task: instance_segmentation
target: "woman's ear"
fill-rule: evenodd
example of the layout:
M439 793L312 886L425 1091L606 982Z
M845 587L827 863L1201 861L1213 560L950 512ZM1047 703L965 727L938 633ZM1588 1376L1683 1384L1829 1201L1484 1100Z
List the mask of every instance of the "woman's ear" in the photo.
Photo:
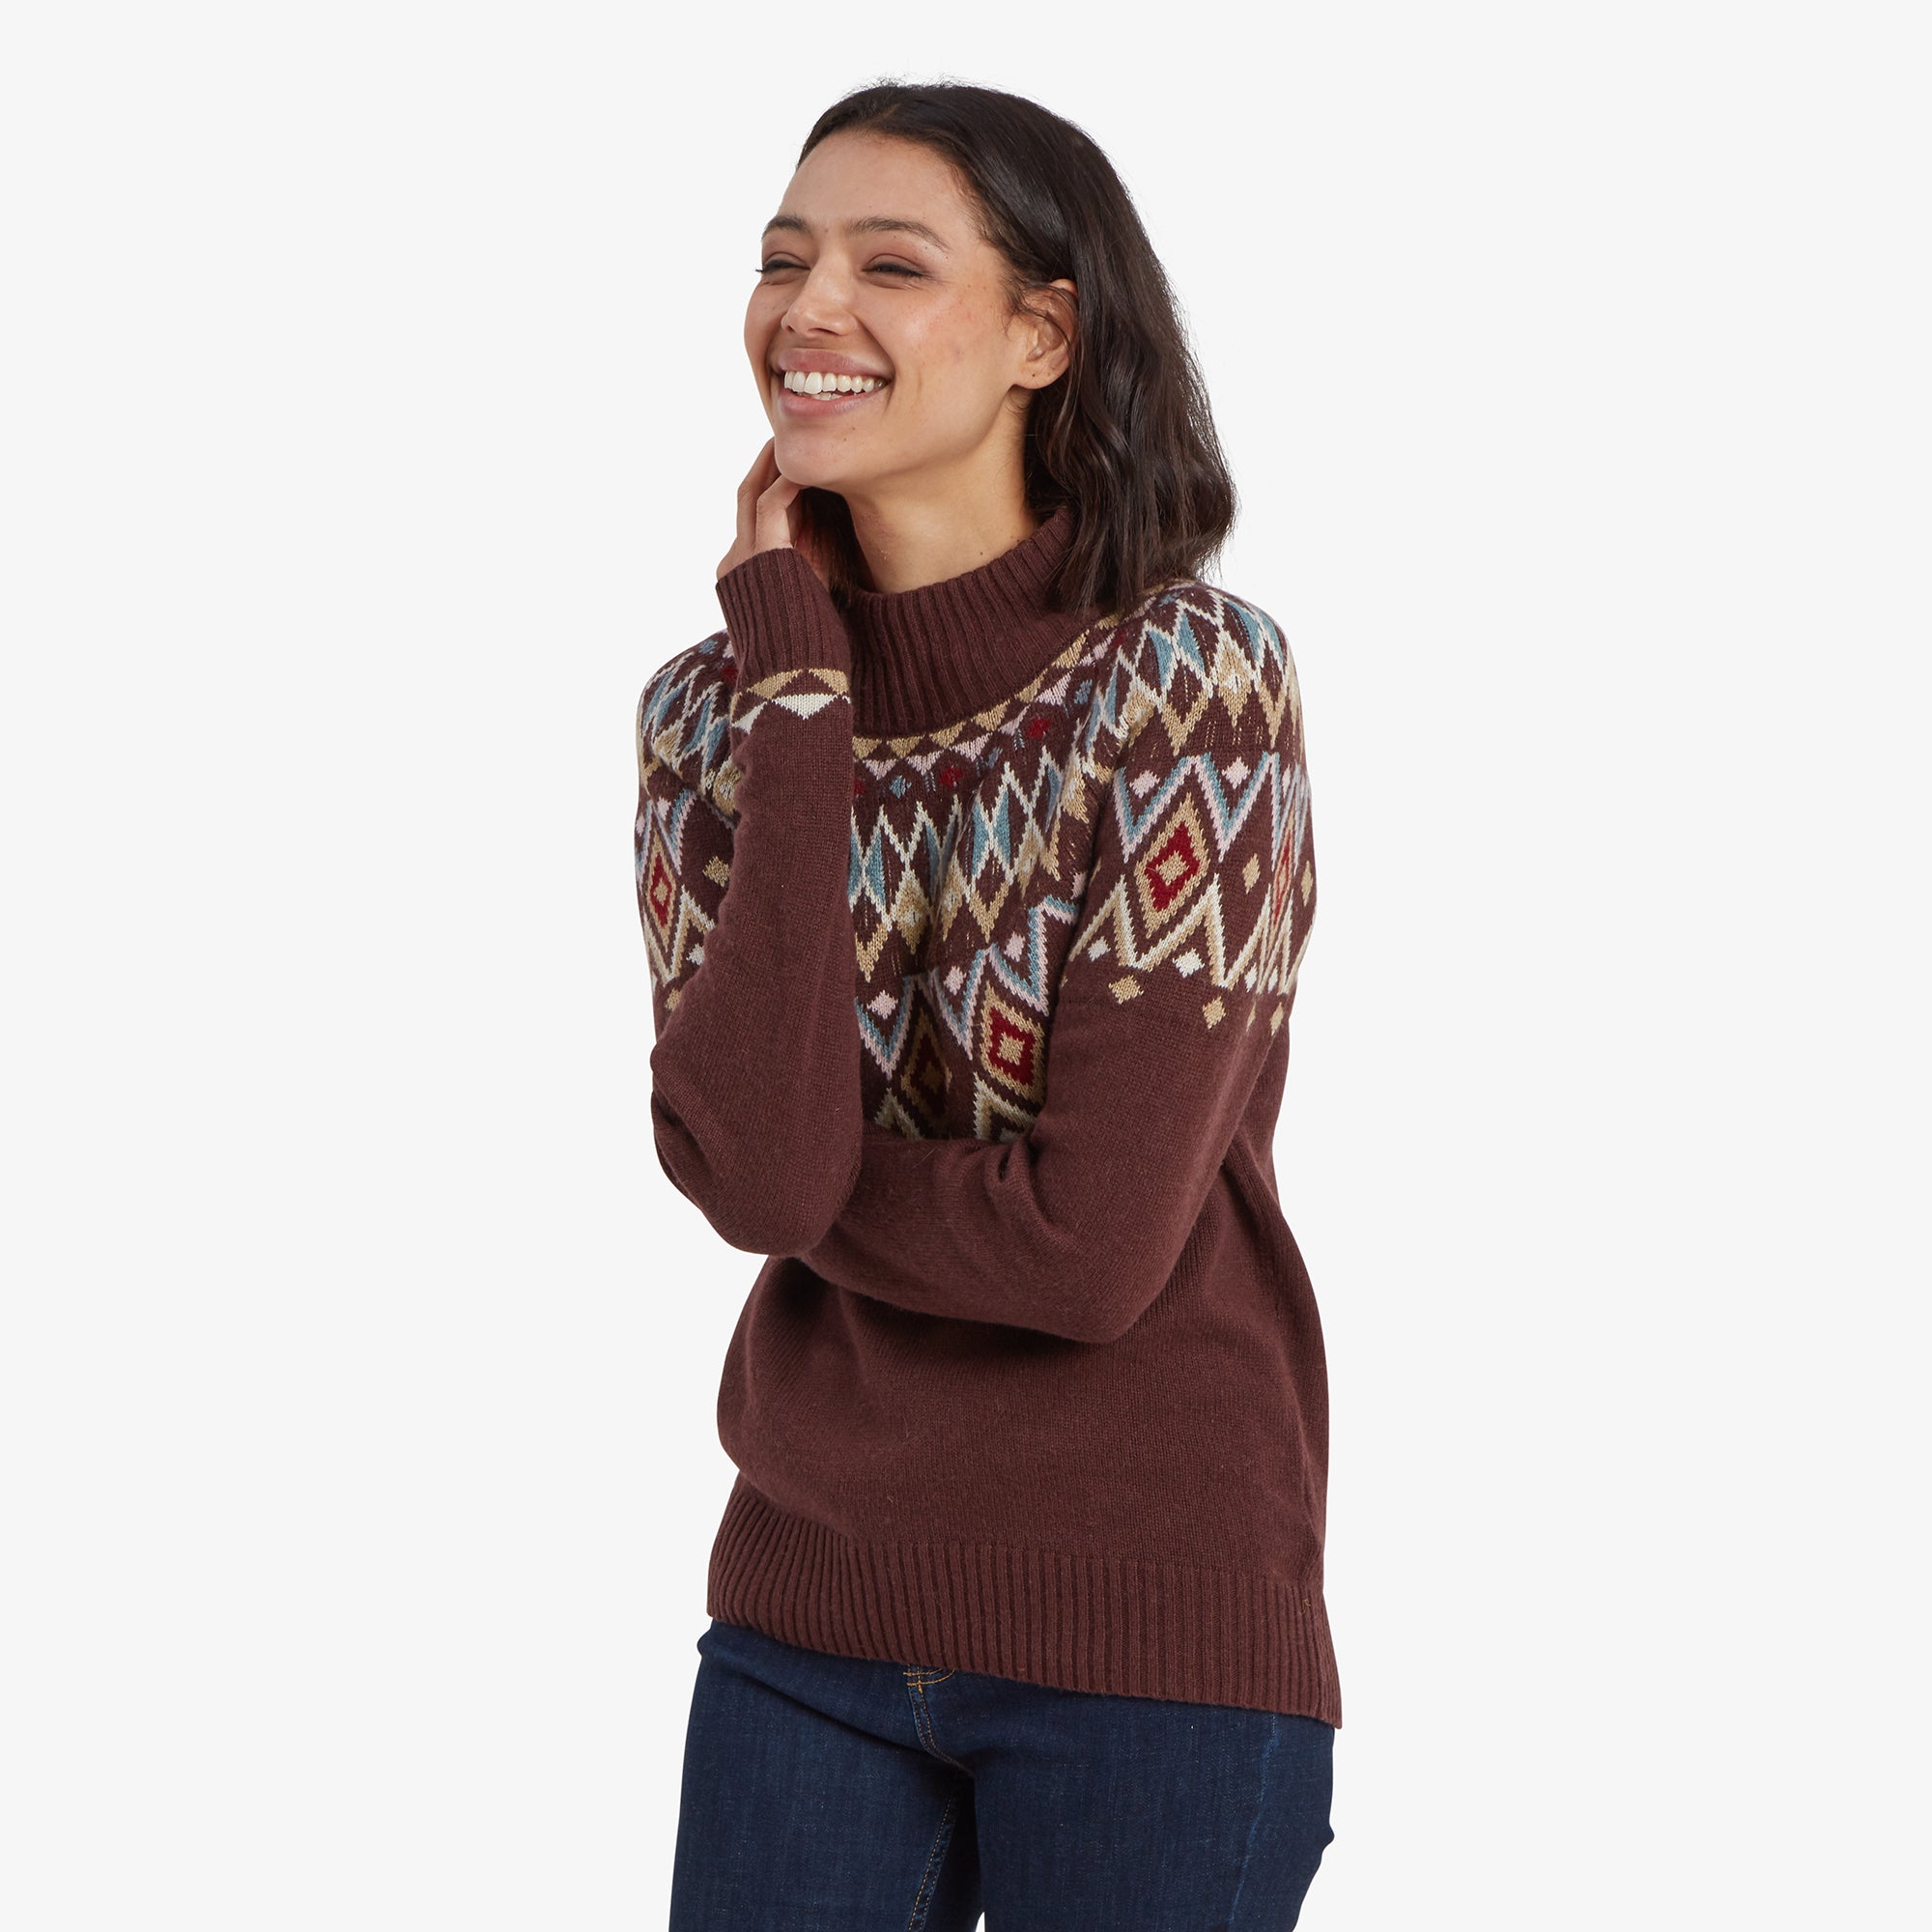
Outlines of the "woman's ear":
M1077 289L1072 280L1063 277L1033 291L1029 304L1030 320L1022 382L1031 387L1042 387L1056 380L1069 365L1077 333Z

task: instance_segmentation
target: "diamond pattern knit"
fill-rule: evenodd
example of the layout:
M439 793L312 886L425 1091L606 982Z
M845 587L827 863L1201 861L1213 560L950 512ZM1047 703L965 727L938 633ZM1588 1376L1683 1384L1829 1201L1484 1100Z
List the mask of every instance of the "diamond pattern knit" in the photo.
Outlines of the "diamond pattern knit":
M738 1473L711 1556L707 1609L809 1647L1097 1690L1237 1704L1340 1720L1339 1687L1321 1590L1328 1416L1321 1325L1308 1275L1280 1208L1271 1153L1298 974L1316 908L1316 877L1299 686L1282 631L1259 606L1197 579L1167 583L1127 611L1053 611L1045 591L1073 528L1064 509L1007 555L945 583L837 605L797 552L761 552L718 581L726 626L663 664L639 699L637 879L656 1022L650 1107L663 1169L731 1245L765 1256L726 1354L717 1417Z

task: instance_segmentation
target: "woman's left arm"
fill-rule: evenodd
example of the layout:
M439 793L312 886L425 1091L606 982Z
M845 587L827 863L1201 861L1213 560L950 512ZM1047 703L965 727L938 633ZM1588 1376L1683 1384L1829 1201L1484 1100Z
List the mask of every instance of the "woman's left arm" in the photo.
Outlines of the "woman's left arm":
M1293 661L1272 621L1260 617L1257 653L1232 707L1221 689L1181 708L1165 702L1130 737L1104 799L1084 923L1068 952L1049 1028L1044 1104L1026 1133L1004 1144L964 1138L910 1139L867 1121L857 1184L826 1235L799 1257L828 1281L912 1311L1030 1327L1076 1341L1109 1342L1133 1325L1170 1278L1290 1009L1317 901L1310 799ZM1169 731L1179 714L1195 720L1176 740Z
M656 1037L650 1055L652 1130L661 1167L729 1244L753 1253L784 1253L818 1237L851 1189L860 1160L862 1046L853 999L855 953L848 889L853 775L849 637L822 582L801 552L781 546L754 553L717 581L727 632L681 654L654 675L639 702L637 732L639 787L635 842L639 907L650 958Z

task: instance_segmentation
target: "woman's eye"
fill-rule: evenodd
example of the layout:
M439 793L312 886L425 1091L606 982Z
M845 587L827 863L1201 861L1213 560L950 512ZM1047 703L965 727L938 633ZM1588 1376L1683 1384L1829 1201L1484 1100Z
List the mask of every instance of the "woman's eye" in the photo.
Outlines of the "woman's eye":
M878 263L871 265L873 271L914 277L920 277L923 271L906 265L895 263ZM773 258L762 263L757 271L761 275L801 267L801 265L786 258Z

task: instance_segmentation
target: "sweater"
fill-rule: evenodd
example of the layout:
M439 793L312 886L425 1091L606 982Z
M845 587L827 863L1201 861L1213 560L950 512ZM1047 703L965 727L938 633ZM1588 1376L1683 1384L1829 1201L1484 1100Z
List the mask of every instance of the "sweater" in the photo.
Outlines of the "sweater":
M797 550L758 552L716 581L724 625L659 667L639 699L636 878L653 1001L650 1114L662 1170L730 1247L763 1257L729 1341L716 1407L720 1439L737 1470L709 1558L706 1612L824 1653L982 1672L1061 1689L1242 1706L1341 1722L1338 1678L1322 1591L1328 1407L1321 1326L1308 1273L1281 1208L1272 1152L1299 969L1317 903L1309 792L1296 668L1279 625L1259 606L1198 579L1171 581L1124 611L1051 609L1050 592L1075 526L1066 506L979 569L904 592L832 595Z

